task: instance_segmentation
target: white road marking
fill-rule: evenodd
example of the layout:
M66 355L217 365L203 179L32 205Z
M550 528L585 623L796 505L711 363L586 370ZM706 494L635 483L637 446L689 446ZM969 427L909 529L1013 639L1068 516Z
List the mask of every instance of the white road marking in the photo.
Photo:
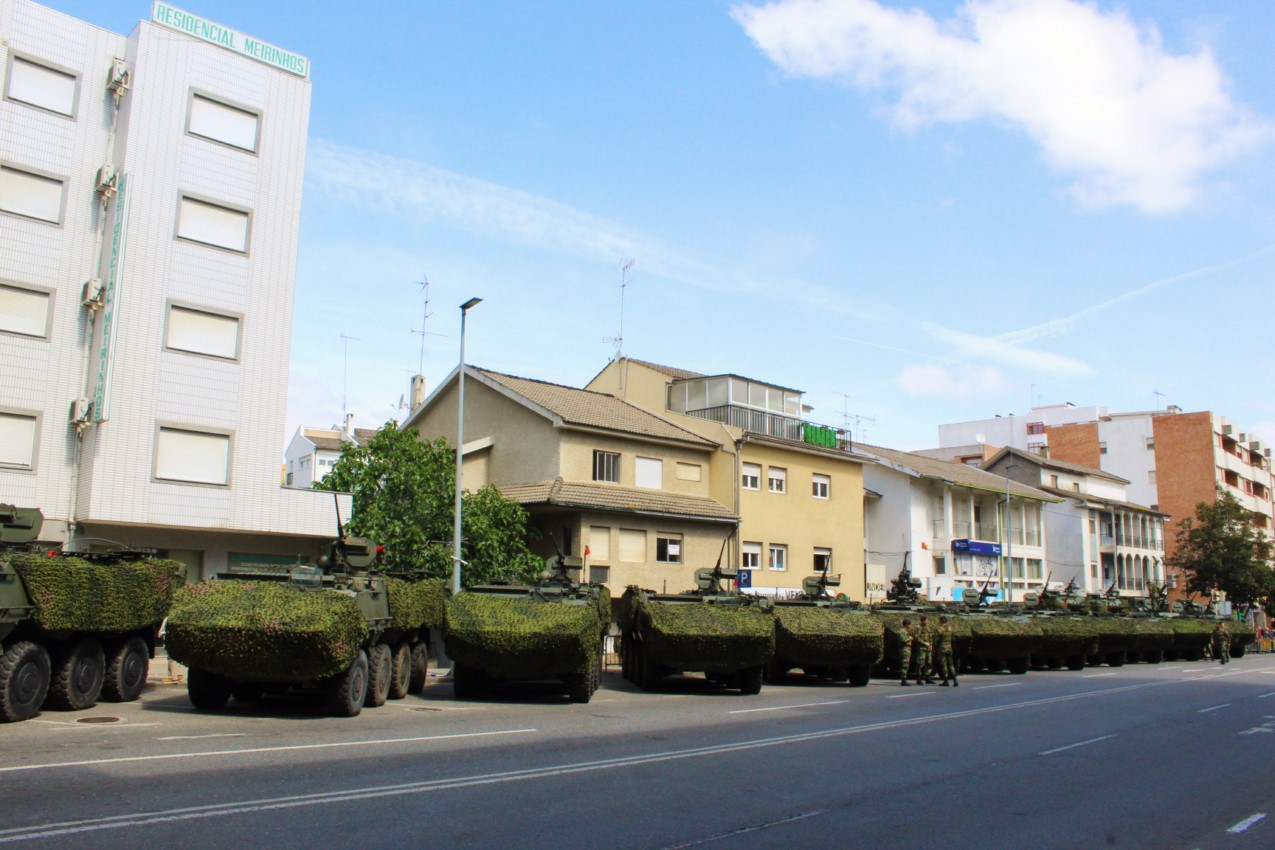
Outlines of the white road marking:
M1228 707L1232 704L1221 704L1214 706L1210 707L1199 710L1197 713L1205 713L1213 711L1227 707Z
M0 829L0 844L19 841L191 820L431 792L560 776L731 753L934 723L1166 686L1175 682L1160 680L1006 704L765 739L756 739L696 748L652 753L595 761L489 774L466 776L387 786L375 786L337 791L235 802ZM187 757L181 755L104 760L115 762ZM350 742L334 746L366 745L376 742ZM227 756L254 751L227 751ZM54 764L47 767L73 766L68 764ZM16 769L32 769L36 766L24 766ZM290 746L271 750L295 749ZM472 737L466 735L437 738Z
M972 688L976 690L1010 687L1021 685L1021 683L1016 682L1014 683L1008 683L988 685L978 686Z
M181 740L194 740L212 738L239 737L245 737L248 733L208 733L210 734L183 736L172 736L158 737L154 740L168 741Z
M1275 692L1271 692L1269 693L1263 694L1257 697L1257 698L1262 699L1267 698L1273 696L1275 696Z
M837 701L833 701L791 705L787 705L770 707L733 710L728 712L728 714L735 714L778 711L783 710L841 704L846 704L848 700L841 700Z
M57 721L35 718L28 722L52 725L66 729L90 729L99 730L107 728L121 728L125 727L134 728L156 726L163 724L156 722L132 723L123 718L113 722L105 723L101 722L83 723L78 720L72 721Z
M1091 674L1087 674L1082 677L1084 678L1093 678L1114 676L1118 674L1111 672L1106 672L1108 673Z
M1117 736L1114 734L1091 739L1044 751L1038 754L1043 756L1065 751L1095 743L1112 738Z
M1254 825L1266 817L1265 813L1257 813L1243 820L1228 828L1227 833L1237 834L1245 832Z
M905 698L926 695L932 695L937 692L929 691L920 691L904 694L898 694L885 697L889 699Z
M828 810L820 809L770 821L743 827L723 833L697 840L667 847L662 850L681 850L731 838L757 831L783 825L808 818L826 814Z
M248 749L190 753L178 753L66 762L0 767L0 773L10 773L35 770L105 765L125 763L257 754L290 751L372 746L398 744L529 733L539 731L533 728L496 731L364 741L353 741L254 748Z
M1186 668L1182 666L1175 666L1173 667L1163 667L1159 669L1166 672L1170 671L1174 671Z

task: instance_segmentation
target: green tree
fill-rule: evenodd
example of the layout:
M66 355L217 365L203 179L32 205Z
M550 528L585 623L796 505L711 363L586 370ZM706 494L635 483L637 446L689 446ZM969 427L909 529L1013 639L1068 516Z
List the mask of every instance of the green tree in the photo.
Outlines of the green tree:
M1272 544L1252 522L1250 512L1231 494L1219 487L1217 501L1197 503L1194 516L1183 519L1176 536L1177 548L1167 565L1182 571L1187 577L1187 592L1208 594L1215 589L1225 592L1228 599L1239 605L1248 605L1275 594L1275 574L1271 570Z
M363 447L343 442L341 455L329 474L313 486L319 489L352 493L353 507L347 526L349 533L366 537L386 547L381 561L387 571L443 578L451 577L454 522L455 452L442 437L432 442L421 440L415 430L400 431L395 421L389 421ZM475 493L465 492L462 501L465 567L461 573L465 585L500 577L525 581L543 568L543 562L528 547L526 510L505 498L490 484Z

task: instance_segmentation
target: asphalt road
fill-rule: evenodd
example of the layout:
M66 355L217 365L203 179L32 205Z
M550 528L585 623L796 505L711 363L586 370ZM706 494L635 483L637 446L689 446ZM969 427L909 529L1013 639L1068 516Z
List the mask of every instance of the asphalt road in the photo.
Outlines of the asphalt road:
M768 685L756 698L715 691L695 677L674 682L664 694L638 692L611 671L591 704L575 705L543 692L510 689L484 701L453 701L448 682L432 682L424 694L341 720L298 698L204 714L192 710L181 687L150 687L140 702L75 713L46 713L24 723L0 727L0 843L45 847L339 847L767 848L842 847L1255 848L1275 845L1275 656L1250 656L1226 666L1201 662L963 677L961 688L911 687L879 680L860 690L841 685Z

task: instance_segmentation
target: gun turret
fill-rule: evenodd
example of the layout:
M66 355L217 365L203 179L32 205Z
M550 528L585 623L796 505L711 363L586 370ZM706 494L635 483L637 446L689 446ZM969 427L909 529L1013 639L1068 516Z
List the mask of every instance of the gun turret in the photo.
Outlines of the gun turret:
M920 600L919 589L922 585L922 581L911 577L910 570L906 563L897 576L891 583L891 587L887 592L887 599L892 602L907 603L914 603Z
M347 536L340 515L339 501L334 493L338 537L317 560L317 566L325 573L341 573L353 571L367 571L375 568L377 560L382 548L373 543L370 539L362 537Z
M19 508L10 504L0 504L0 544L12 546L25 546L37 540L42 528L43 515L39 508Z
M983 585L979 590L978 607L985 607L989 601L994 595L989 589L992 576L988 575Z
M810 576L803 580L803 594L812 599L822 599L827 598L826 589L830 587L836 587L840 585L840 579L831 577L826 572Z
M695 574L696 588L700 593L709 594L714 594L726 592L720 583L724 580L732 581L738 578L739 572L734 569L723 569L721 565L726 546L730 539L728 535L724 540L717 560L713 568L699 568Z

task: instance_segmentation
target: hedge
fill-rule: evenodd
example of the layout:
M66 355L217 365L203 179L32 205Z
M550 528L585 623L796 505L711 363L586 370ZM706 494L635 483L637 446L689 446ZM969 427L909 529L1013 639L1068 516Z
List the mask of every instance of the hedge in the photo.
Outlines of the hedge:
M410 630L440 628L445 620L445 582L440 579L424 579L413 581L396 578L387 578L387 586L393 629Z
M22 579L33 606L31 616L41 628L52 631L66 630L115 633L133 631L162 621L169 609L175 590L183 584L184 566L179 560L149 559L111 563L94 562L71 556L54 556L20 553L11 556L10 563Z
M185 665L241 680L300 684L340 673L352 662L368 634L368 625L353 596L326 589L301 589L286 583L265 581L213 580L189 586L178 592L168 619L165 642L169 656Z
M637 603L636 615L647 658L656 663L677 670L730 673L765 664L773 657L775 648L775 629L774 612L757 605L694 601L667 601L644 599Z
M531 597L469 591L461 593L447 600L444 640L448 656L460 664L472 667L499 678L516 679L556 677L572 673L587 673L600 651L602 635L607 623L600 616L600 605L585 600L547 601Z
M775 610L775 656L798 666L841 666L877 663L883 655L883 624L865 613L851 611L845 608L788 605L778 604Z

